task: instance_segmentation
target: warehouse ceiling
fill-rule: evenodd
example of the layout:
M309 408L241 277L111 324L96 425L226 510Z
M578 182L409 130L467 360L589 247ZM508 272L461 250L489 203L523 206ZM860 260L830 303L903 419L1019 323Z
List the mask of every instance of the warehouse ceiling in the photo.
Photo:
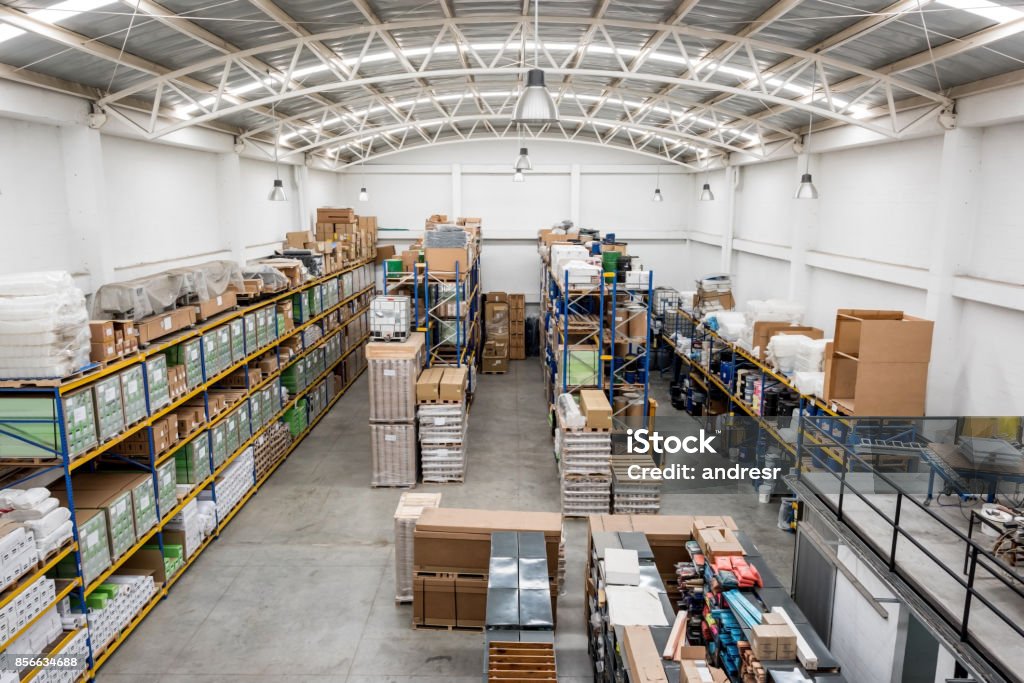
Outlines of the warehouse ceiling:
M808 126L852 124L895 139L966 94L1024 80L1024 5L1005 0L540 0L539 32L534 29L534 5L527 0L220 0L199 4L192 0L7 0L0 3L0 76L80 95L153 140L192 126L211 127L310 154L337 168L416 147L485 138L543 138L612 146L697 168L731 151L764 157L773 141L798 140ZM547 72L547 84L559 105L560 123L516 129L510 118L526 72L537 63Z

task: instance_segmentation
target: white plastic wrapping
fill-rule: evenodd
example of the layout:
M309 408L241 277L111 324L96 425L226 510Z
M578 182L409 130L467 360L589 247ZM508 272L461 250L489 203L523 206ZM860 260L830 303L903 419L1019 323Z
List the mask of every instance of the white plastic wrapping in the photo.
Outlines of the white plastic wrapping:
M747 302L747 309L746 313L748 321L752 324L756 322L788 322L794 324L800 324L803 320L805 306L799 302L777 299L753 300Z
M202 301L211 299L224 293L229 285L233 285L239 290L244 289L242 271L238 264L232 261L212 261L193 266L168 270L132 280L104 285L99 288L93 297L92 314L94 319L130 319L138 321L148 316L166 311L179 302Z
M813 339L801 337L802 340L798 346L797 355L794 366L795 371L800 372L821 372L824 368L824 363L825 347L832 340L820 339Z
M803 394L818 396L822 396L824 392L824 372L796 371L792 377L794 386Z
M704 320L705 324L714 318L717 322L717 331L720 336L730 341L735 341L748 336L749 326L744 313L732 311L716 311L705 315Z
M565 427L573 429L581 429L586 426L586 420L571 394L560 394L557 399L557 409Z
M766 353L766 359L781 371L788 374L794 371L797 354L801 344L811 340L803 335L796 335L780 334L772 337L767 346Z
M74 284L70 274L60 271L0 276L0 377L17 379L67 376L88 364L90 355L89 318L84 295Z

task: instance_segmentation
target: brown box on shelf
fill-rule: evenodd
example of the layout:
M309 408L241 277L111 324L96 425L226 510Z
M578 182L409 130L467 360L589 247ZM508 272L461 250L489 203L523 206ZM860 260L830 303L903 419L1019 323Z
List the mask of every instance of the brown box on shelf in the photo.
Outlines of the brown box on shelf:
M119 331L124 341L124 348L126 354L136 351L138 347L138 341L137 332L133 321L127 320L117 320L111 321L116 335Z
M485 302L489 304L498 303L509 303L509 295L505 292L495 291L485 293Z
M109 342L113 342L115 338L115 329L112 321L89 321L91 343L96 344Z
M306 243L313 240L313 236L311 232L307 230L303 231L296 231L286 232L284 247L292 249L304 249Z
M206 320L222 312L229 310L237 305L237 298L235 292L227 289L224 293L208 300L200 301L197 306L198 310L197 320Z
M354 209L350 207L339 208L327 207L321 207L317 209L316 223L349 223L354 222L356 214Z
M453 401L458 402L464 400L468 377L468 368L464 366L456 368L444 368L438 386L439 399L443 401Z
M783 322L772 322L758 321L753 324L753 346L759 348L759 359L764 359L768 343L773 335L780 334L799 334L815 339L821 339L825 336L823 330L814 327L793 325Z
M892 363L929 363L930 357L934 322L908 315L901 311L879 310L838 309L834 339L834 352L856 358L862 361Z
M612 429L612 409L603 391L594 389L585 389L580 391L580 411L585 418L587 427L593 429Z
M119 357L115 343L112 338L111 340L98 343L93 343L90 345L91 349L90 356L91 361L96 362L102 362L114 359Z
M655 644L650 628L646 626L624 626L624 640L622 645L630 670L630 680L645 683L669 683L663 666L661 654Z
M499 374L508 372L509 366L509 358L505 357L492 357L484 356L481 361L481 371L485 373L492 373Z
M196 321L196 312L194 307L190 306L185 307L148 317L138 323L139 340L140 344L144 344L177 331L194 325Z
M742 546L732 530L722 527L707 527L694 530L694 536L706 557L712 560L727 556L741 556L745 554Z
M443 248L431 247L424 250L426 264L432 277L437 277L441 279L454 279L457 269L460 278L469 272L471 257L469 247Z

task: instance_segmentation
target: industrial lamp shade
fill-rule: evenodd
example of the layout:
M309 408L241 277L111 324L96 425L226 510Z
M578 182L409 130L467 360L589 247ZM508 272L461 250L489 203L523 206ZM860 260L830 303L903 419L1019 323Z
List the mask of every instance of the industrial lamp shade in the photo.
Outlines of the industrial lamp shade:
M362 202L368 201L369 197L366 187L361 187L359 194L359 201L364 201Z
M269 194L268 199L271 201L286 201L287 199L283 186L283 182L280 178L273 181L273 186L272 190Z
M546 88L544 70L535 68L528 71L526 87L517 101L512 120L517 123L535 124L552 123L557 122L559 118L557 108L551 95Z
M818 192L812 181L812 175L809 173L804 173L801 178L800 183L795 194L795 199L818 199Z
M520 147L519 154L514 166L514 170L519 171L525 171L532 170L532 163L528 155L528 149L525 147Z
M709 183L704 183L701 191L699 197L699 201L713 201L715 198L713 193L710 187Z
M652 201L657 202L663 202L663 197L659 187L654 192L652 199Z
M524 182L525 177L522 171L516 170L513 176L513 182L520 183Z

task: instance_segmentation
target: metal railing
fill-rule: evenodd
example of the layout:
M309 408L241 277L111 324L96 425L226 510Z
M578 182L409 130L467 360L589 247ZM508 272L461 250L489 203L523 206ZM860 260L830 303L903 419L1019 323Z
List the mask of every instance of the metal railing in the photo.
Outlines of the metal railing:
M811 477L804 471L797 475L836 516L837 520L849 529L888 566L888 570L914 589L921 599L950 627L959 634L960 641L969 645L1008 680L1018 680L1017 674L996 656L988 645L971 632L972 607L976 601L989 610L1003 626L1022 639L1015 647L1019 652L1024 646L1024 627L990 598L991 591L978 588L979 570L985 572L1024 603L1024 581L1017 571L973 538L942 517L912 493L904 489L896 479L873 464L858 454L855 443L833 436L832 424L839 420L848 427L856 418L815 417L803 416L799 433L798 452L819 462L831 459L836 465L832 468L815 469ZM923 572L898 561L897 551L908 543L964 591L961 609L956 613L922 582ZM927 517L929 523L937 523L947 534L942 543L963 544L965 561L962 567L938 556L906 527L907 505ZM858 474L870 476L877 482L890 488L885 495L895 495L895 508L891 515L865 495L850 478ZM853 497L889 526L889 537L882 541L857 525L856 510L851 510L849 495ZM820 476L827 474L838 484L838 492L819 485Z

